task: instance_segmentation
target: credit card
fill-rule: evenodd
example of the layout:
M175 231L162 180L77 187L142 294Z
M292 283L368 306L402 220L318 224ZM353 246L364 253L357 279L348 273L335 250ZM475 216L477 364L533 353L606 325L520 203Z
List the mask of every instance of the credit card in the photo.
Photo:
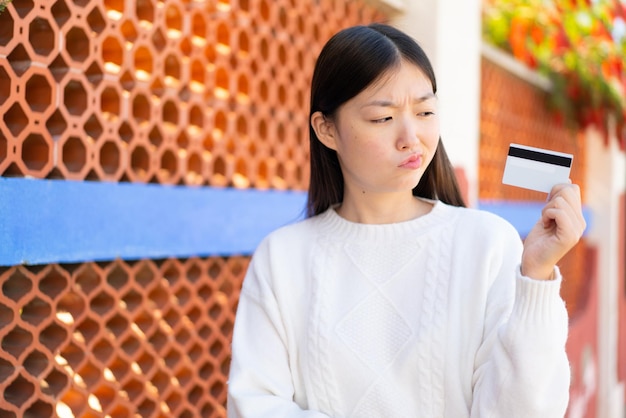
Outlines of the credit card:
M502 181L503 184L549 193L553 186L560 183L568 183L573 159L574 155L555 151L515 144L510 144Z

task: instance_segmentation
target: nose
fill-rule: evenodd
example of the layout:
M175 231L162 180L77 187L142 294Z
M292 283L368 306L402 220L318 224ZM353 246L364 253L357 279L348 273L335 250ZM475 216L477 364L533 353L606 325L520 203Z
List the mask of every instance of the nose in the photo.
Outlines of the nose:
M397 140L396 145L399 150L409 150L413 149L418 145L420 141L418 132L417 123L410 118L403 118L399 125L399 129L397 135Z

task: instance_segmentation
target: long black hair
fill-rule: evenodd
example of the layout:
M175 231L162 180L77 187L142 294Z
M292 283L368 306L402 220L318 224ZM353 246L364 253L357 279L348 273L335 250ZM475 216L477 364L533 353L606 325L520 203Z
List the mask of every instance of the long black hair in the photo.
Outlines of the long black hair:
M347 101L357 95L389 70L400 65L403 58L419 67L432 84L433 94L437 91L435 75L431 63L423 50L411 37L399 30L387 25L377 23L366 26L357 26L345 29L334 35L323 48L316 62L312 80L309 122L313 113L320 111L325 117L332 118L339 107ZM312 216L322 213L331 206L343 200L344 181L336 152L321 143L310 124L310 148L311 172L307 206L307 215ZM458 186L453 168L440 139L434 156L417 186L413 190L413 195L431 199L437 199L455 206L465 206Z

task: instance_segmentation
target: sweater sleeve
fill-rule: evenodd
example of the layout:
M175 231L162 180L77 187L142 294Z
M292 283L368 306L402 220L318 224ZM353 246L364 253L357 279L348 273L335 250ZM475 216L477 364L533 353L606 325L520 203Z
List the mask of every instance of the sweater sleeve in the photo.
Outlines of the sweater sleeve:
M561 274L555 267L555 280L542 281L522 276L519 269L504 263L489 293L483 341L477 353L473 382L473 397L471 417L476 418L516 417L559 418L565 415L569 396L570 370L565 347L568 329L568 318L564 303L560 296ZM514 289L505 289L512 282L512 269L516 271ZM513 299L512 306L502 302Z
M328 416L318 412L303 410L294 400L294 386L289 361L284 321L273 291L267 282L270 272L267 248L260 248L254 256L244 280L236 315L232 344L232 358L229 375L227 409L229 418L243 417L248 418L259 417L277 418L284 417L320 418Z

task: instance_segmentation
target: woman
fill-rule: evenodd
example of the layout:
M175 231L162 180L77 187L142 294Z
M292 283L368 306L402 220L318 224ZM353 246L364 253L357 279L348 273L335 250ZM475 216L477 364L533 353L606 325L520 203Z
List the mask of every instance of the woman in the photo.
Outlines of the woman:
M431 64L420 47L409 36L389 26L376 24L349 28L336 34L323 48L314 71L311 96L311 178L308 207L310 218L272 233L258 246L244 281L234 329L228 403L228 417L507 417L563 417L568 403L569 369L565 348L568 325L567 313L559 294L561 278L556 262L578 241L585 227L578 186L563 183L554 187L539 220L523 244L512 226L494 215L464 207L439 135L435 78Z

